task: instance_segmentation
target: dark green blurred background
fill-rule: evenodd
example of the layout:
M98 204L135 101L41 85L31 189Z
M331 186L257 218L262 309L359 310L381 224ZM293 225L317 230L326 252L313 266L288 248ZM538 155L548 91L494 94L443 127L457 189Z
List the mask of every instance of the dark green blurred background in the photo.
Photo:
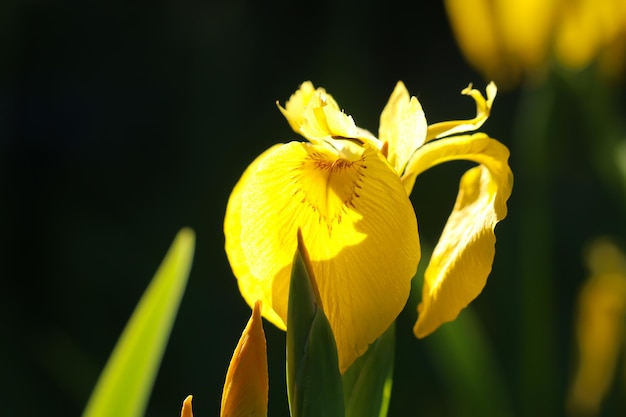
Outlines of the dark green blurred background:
M0 415L65 416L80 414L99 373L133 309L179 228L190 225L197 234L196 255L190 279L148 410L150 416L178 416L183 398L193 392L196 416L217 416L226 367L250 311L239 295L223 249L222 220L229 192L252 159L272 144L297 139L274 104L277 99L284 103L303 80L326 88L359 125L377 133L378 117L398 79L420 100L430 122L474 116L473 100L458 94L470 81L483 91L486 81L466 64L453 38L440 2L316 2L194 1L121 2L12 0L1 3L0 137L2 274L0 300L2 321ZM561 412L572 363L572 317L576 292L586 275L580 254L589 238L602 234L626 236L621 203L598 179L586 157L585 139L578 138L575 122L568 132L556 133L546 194L537 195L554 232L548 246L554 266L544 292L535 297L550 317L527 317L530 298L520 271L536 260L524 258L520 232L529 225L519 218L534 202L515 194L520 189L531 190L541 178L525 175L537 161L522 155L513 139L518 108L519 90L499 92L490 121L481 129L510 147L516 183L509 205L509 217L497 227L497 252L493 271L485 290L473 306L491 341L511 408L529 416L528 397L538 385L537 409ZM418 341L412 335L415 305L410 305L399 319L396 373L390 415L459 416L455 398L431 360L426 340ZM412 196L424 245L433 246L455 199L459 177L470 164L450 163L420 175ZM284 379L284 334L266 323L270 365L270 416L288 416ZM523 328L547 326L547 339L528 340ZM569 123L578 116L563 100L563 118ZM547 377L549 390L527 373Z

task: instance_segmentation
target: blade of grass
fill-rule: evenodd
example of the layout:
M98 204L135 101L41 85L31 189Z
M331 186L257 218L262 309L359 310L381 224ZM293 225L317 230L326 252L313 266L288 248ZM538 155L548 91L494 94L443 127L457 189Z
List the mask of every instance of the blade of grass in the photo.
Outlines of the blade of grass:
M177 235L164 259L137 306L112 353L98 381L84 412L83 417L137 417L143 415L151 392L170 333L187 281L192 262L195 243L195 233L190 229L182 229Z

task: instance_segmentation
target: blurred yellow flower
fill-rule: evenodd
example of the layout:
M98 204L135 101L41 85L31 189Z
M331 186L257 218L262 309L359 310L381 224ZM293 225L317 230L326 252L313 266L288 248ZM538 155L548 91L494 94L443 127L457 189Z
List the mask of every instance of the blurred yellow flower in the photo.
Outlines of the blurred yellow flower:
M598 415L602 401L609 391L614 375L617 361L624 344L624 328L626 321L626 258L614 244L607 240L602 239L594 242L590 248L586 261L592 274L581 290L579 299L576 338L578 346L578 361L577 368L568 397L568 413L573 416L589 416Z
M266 417L268 402L268 376L266 342L261 320L261 301L256 301L254 305L251 317L245 328L233 354L227 373L222 396L220 417L238 417L251 416ZM180 417L193 417L192 408L192 396L190 394L184 401Z
M280 109L293 129L309 141L275 145L259 156L246 170L234 188L228 203L224 226L226 251L243 296L250 305L258 299L263 301L263 315L278 327L285 329L290 274L297 243L297 230L301 229L309 254L323 309L330 322L337 343L340 371L344 372L392 323L405 305L420 256L420 248L416 218L409 196L418 174L440 163L457 159L466 159L479 163L462 177L456 204L426 271L423 298L415 331L418 338L427 335L444 322L452 320L483 288L493 260L495 239L493 231L496 223L506 216L506 202L512 190L512 174L507 164L509 152L505 146L484 134L449 136L478 129L488 117L496 92L494 83L487 86L487 99L470 86L462 92L476 100L477 114L474 119L439 123L428 126L421 106L415 97L411 97L403 83L398 83L381 115L378 138L366 130L358 127L325 90L305 82Z
M507 86L515 84L524 72L534 71L544 67L552 55L566 68L579 69L587 65L596 58L607 74L614 76L621 72L625 63L626 53L626 3L622 0L446 0L445 4L451 25L461 49L469 63L481 71L487 79L494 79L501 85Z

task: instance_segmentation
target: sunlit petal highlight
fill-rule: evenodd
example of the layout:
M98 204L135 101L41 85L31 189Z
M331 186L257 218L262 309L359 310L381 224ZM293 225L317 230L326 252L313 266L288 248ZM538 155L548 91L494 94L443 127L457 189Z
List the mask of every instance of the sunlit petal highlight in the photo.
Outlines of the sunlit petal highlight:
M379 139L388 144L388 160L399 175L403 174L409 159L419 147L423 145L426 137L427 125L424 113L420 104L416 97L410 97L408 91L402 82L398 82L391 96L380 117Z

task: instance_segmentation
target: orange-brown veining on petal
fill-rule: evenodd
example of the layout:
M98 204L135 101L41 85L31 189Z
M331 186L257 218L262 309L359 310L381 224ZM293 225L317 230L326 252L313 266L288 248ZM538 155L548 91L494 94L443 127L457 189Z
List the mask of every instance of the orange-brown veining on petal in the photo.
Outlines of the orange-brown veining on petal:
M318 215L320 223L326 223L330 234L334 225L341 223L343 213L355 207L355 200L360 197L359 192L366 167L363 157L353 161L337 157L321 152L311 152L297 169L294 179L298 185L294 198L299 198L301 203L306 205Z

